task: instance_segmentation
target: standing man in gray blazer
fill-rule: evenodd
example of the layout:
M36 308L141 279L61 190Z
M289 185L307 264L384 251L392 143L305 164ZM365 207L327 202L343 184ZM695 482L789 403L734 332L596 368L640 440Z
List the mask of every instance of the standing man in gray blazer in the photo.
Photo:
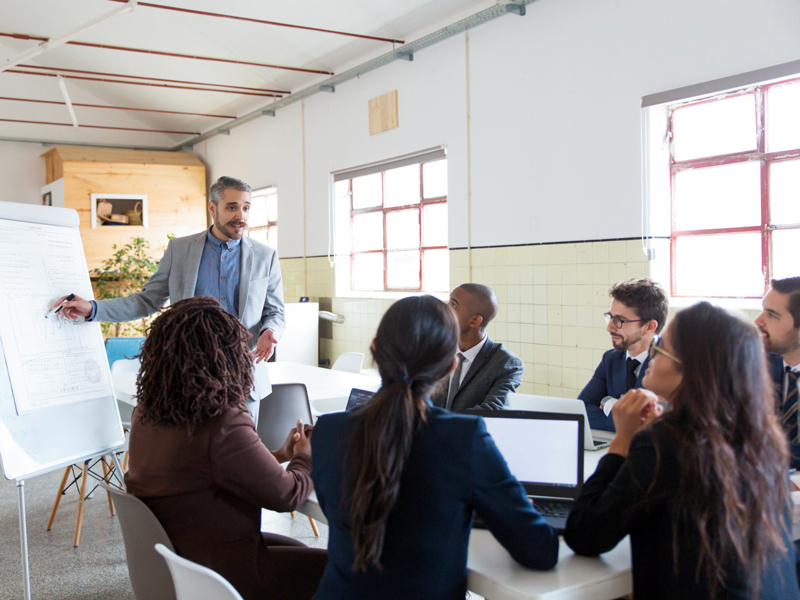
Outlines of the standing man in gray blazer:
M459 362L449 379L449 383L433 395L432 402L437 406L455 411L470 410L500 410L506 407L508 394L515 391L522 382L523 362L501 344L492 341L485 332L486 327L498 313L498 300L492 289L484 285L468 283L455 288L450 295L449 304L455 315L459 326L459 352L455 355Z
M211 187L208 207L213 219L213 227L203 232L171 240L157 270L140 292L121 298L96 301L88 301L79 297L63 302L62 315L71 319L83 317L90 321L121 322L143 318L157 312L167 301L175 302L193 296L210 296L216 298L225 310L237 317L252 334L249 344L256 362L268 360L285 328L285 321L281 274L277 253L274 249L244 236L249 218L252 194L249 185L238 179L222 176ZM256 381L256 389L268 388L268 383Z

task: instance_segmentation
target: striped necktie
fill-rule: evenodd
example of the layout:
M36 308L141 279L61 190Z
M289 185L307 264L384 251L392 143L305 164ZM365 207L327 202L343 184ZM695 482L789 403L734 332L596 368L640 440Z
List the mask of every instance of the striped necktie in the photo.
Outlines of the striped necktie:
M785 400L782 407L783 416L781 422L789 440L793 443L798 443L798 388L797 384L800 373L793 371L787 365L786 370L788 382L788 387Z

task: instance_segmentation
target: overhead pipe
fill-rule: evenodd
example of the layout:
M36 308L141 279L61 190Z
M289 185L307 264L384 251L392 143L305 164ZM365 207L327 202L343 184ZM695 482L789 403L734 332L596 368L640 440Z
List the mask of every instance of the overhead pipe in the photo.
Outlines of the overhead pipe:
M165 130L157 130L133 128L109 126L87 125L82 125L81 128L103 129L154 133L159 133L185 135L196 135L192 132ZM29 124L35 124L73 127L72 123L51 122L13 119L0 118L0 122L7 122Z
M40 144L43 146L71 146L86 147L109 148L133 150L154 151L166 151L163 147L105 144L89 142L59 141L30 139L28 138L19 138L4 136L0 136L0 141L4 142L23 143Z
M192 14L217 18L223 18L267 25L311 31L338 35L383 42L403 44L403 40L379 37L332 30L279 22L262 20L253 18L195 10L145 2L139 2L138 5L143 7L154 8ZM124 2L127 0L109 0L115 2Z
M315 74L334 75L329 71L310 69L265 63L194 55L154 50L95 43L74 41L66 41L61 43L92 48L105 49L169 57L243 65ZM27 34L0 32L0 36L17 39L46 41L50 38ZM15 62L13 66L27 59L31 56L26 56Z
M337 85L356 78L398 60L406 60L417 52L477 26L508 14L522 16L526 15L526 6L537 0L516 0L505 4L498 4L472 15L416 40L405 44L402 48L393 50L355 67L314 84L246 114L226 124L221 128L227 131L264 116L266 110L273 112L321 92L334 92ZM220 129L212 129L199 136L184 141L171 149L175 151L192 146L216 135Z
M72 121L73 126L77 129L79 126L76 115L63 78L59 74L58 79L59 87L65 100L64 104L66 104L68 111Z
M96 18L61 35L53 38L41 38L42 43L37 46L28 49L18 54L13 58L7 60L2 64L0 64L0 72L5 71L25 61L40 55L54 48L64 44L75 43L70 41L88 29L119 15L132 11L136 8L137 0L128 0L125 6L115 9L106 14Z
M77 106L91 108L111 109L127 111L137 111L164 114L169 114L232 119L235 118L234 116L176 111L162 110L141 108L91 104L79 103L72 103L73 106ZM26 98L0 97L0 101L10 101L62 105L66 104L64 102Z
M65 73L76 73L127 79L137 79L170 83L221 88L227 88L235 90L240 90L260 92L266 92L283 95L288 95L290 91L264 88L240 86L183 80L169 79L134 75L100 72L84 70L51 67L24 64L26 65L19 65L19 68L43 70Z

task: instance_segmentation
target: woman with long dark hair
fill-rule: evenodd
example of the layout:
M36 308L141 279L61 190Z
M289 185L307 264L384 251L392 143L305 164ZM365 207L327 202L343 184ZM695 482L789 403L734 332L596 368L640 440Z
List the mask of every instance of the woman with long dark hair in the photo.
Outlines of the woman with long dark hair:
M143 500L160 521L179 555L212 569L227 579L246 600L306 600L314 594L326 562L326 551L310 548L288 537L260 533L261 509L292 511L305 501L312 490L310 430L300 425L290 434L282 448L272 453L261 443L245 404L252 385L252 359L246 343L251 334L212 297L193 297L174 304L153 322L141 351L141 369L137 378L137 406L133 414L130 436L130 467L124 478L129 492ZM285 471L280 463L288 461Z
M511 474L479 417L452 413L432 406L428 396L434 386L454 369L458 335L455 317L445 304L430 296L404 298L391 306L382 319L371 349L384 384L367 405L356 411L322 416L316 425L312 442L315 460L312 474L320 503L330 525L329 560L315 600L346 598L351 600L412 599L463 600L466 588L466 562L473 508L516 560L529 568L550 569L557 562L558 540L553 530L532 507L521 484Z
M578 554L595 555L609 550L630 534L635 599L735 599L756 598L790 600L799 598L789 526L788 454L787 443L774 412L773 400L762 342L754 326L705 301L679 312L651 348L650 363L642 384L649 390L632 390L621 399L612 412L617 432L607 454L600 462L594 475L586 482L568 520L564 539ZM655 402L661 396L671 408L662 414Z

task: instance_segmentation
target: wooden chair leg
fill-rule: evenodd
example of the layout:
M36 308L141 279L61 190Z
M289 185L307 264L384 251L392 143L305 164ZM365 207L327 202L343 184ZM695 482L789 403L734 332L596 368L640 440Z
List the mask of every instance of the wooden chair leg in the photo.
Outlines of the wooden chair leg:
M84 463L82 470L78 509L77 513L74 540L74 547L78 547L80 537L83 514L86 487L88 476L89 461L87 459Z
M320 534L317 526L314 519L310 517L308 517L311 527L316 537L319 538Z
M51 530L66 484L66 483L71 471L71 466L66 467L59 486L57 494L46 528L47 531Z
M103 472L103 479L106 484L110 483L110 479L109 474L110 470L105 458L106 457L102 457L101 460ZM110 492L107 492L107 496L109 507L111 517L115 516L115 509L113 501Z
M295 511L291 511L290 514L290 515L293 519L295 516Z
M123 474L127 472L128 469L129 453L128 451L125 451L125 455L123 461L122 467L123 471ZM120 485L120 489L122 489L121 487Z

